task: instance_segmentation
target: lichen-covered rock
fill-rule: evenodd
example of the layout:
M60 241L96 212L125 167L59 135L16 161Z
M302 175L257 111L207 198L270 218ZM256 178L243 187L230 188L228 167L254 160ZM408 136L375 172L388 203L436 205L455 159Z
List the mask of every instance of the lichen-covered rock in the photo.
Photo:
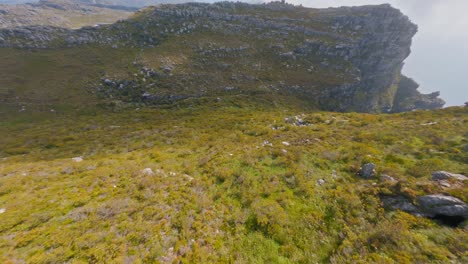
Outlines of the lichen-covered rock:
M359 173L360 176L365 179L369 179L370 178L375 177L376 172L375 171L376 165L372 163L368 163L363 165Z

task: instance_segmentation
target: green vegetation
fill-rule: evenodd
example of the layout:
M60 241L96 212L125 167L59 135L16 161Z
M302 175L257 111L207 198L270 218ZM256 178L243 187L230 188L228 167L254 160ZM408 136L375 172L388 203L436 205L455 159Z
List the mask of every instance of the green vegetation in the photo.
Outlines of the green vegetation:
M468 141L468 108L456 108L434 111L422 111L392 115L344 114L306 110L298 103L277 97L263 101L253 96L234 95L221 98L190 99L167 107L132 109L114 111L92 108L87 112L23 113L4 115L0 122L0 207L6 210L0 217L0 263L58 263L324 263L463 263L468 261L466 224L456 228L442 226L428 219L416 217L400 211L391 212L383 210L378 193L401 193L409 197L430 193L448 193L467 201L465 186L444 189L430 181L430 171L444 170L467 174L468 153L464 149ZM355 175L362 163L376 162L378 175L387 174L399 180L399 184L383 183L378 180L363 180ZM285 122L284 118L300 115L310 126L298 127ZM82 156L83 162L75 162L71 158Z

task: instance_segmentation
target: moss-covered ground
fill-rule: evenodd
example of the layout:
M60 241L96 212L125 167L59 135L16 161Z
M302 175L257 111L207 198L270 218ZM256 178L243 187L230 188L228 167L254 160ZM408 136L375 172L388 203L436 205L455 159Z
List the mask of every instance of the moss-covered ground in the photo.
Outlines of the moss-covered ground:
M26 112L4 115L0 121L0 208L5 210L0 215L0 263L467 263L468 234L465 223L457 228L443 226L429 219L416 217L400 211L384 211L379 198L380 193L401 193L408 197L431 193L447 193L468 201L465 186L444 189L430 180L430 173L436 169L468 174L468 108L454 108L389 115L319 112L279 102L259 101L250 97L234 96L228 97L188 101L162 108L135 108L116 111L91 108L87 111ZM380 182L379 178L364 180L355 175L364 162L375 162L378 175L387 174L399 180L398 184ZM288 123L283 119L299 115L311 125L301 127ZM71 159L82 156L82 162Z

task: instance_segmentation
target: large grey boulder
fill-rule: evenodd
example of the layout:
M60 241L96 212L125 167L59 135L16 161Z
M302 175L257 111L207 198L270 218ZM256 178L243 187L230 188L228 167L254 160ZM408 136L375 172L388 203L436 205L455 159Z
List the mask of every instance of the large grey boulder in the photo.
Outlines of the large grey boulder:
M419 208L412 203L409 199L403 196L397 195L395 196L382 196L381 199L385 208L393 210L399 210L404 211L411 214L419 216L424 216L424 215Z
M462 181L468 180L468 177L465 176L460 174L456 174L444 171L437 171L432 173L432 180L442 180L453 179L457 180Z
M432 217L439 215L450 216L460 216L466 218L468 217L468 205L460 199L450 196L441 195L437 194L435 195L429 195L418 197L418 202L422 211L429 216Z

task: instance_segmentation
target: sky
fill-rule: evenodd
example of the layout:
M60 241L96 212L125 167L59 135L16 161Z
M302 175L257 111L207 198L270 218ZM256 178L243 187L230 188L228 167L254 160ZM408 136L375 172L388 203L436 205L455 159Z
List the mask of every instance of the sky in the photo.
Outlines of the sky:
M389 3L399 9L418 25L419 31L413 41L412 52L409 58L405 61L404 74L412 78L420 84L420 91L426 93L440 91L443 99L447 101L447 106L461 105L468 101L468 0L285 0L289 3L298 4L308 7L314 7L318 8ZM252 2L260 2L263 0L245 0ZM4 3L13 0L0 0L0 3ZM201 1L213 2L215 0L196 0ZM28 0L15 0L19 2Z
M287 0L287 2L310 7L332 7L389 3L399 9L413 21L419 28L418 32L413 40L412 53L406 61L403 73L412 78L420 84L420 91L426 93L437 91L441 91L441 98L447 101L447 106L462 105L468 100L468 0Z

